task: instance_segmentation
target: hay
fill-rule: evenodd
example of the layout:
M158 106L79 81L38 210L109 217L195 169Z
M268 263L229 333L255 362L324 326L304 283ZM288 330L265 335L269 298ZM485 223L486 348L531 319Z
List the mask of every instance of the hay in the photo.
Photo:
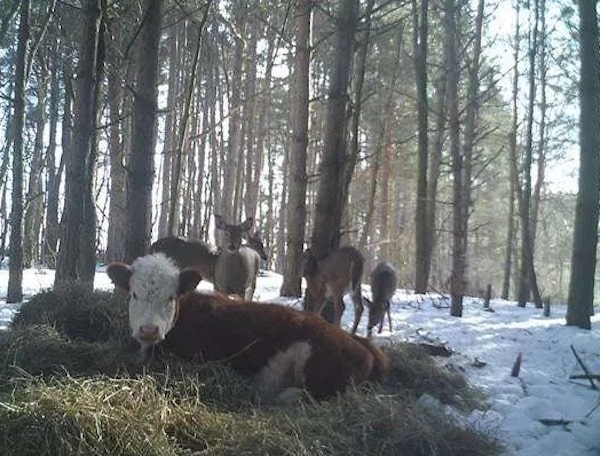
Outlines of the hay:
M0 454L5 455L182 455L371 455L388 454L414 456L499 455L500 447L492 436L459 426L446 417L418 406L417 398L425 392L445 402L467 408L479 399L460 377L441 370L422 350L401 343L388 349L392 365L391 375L381 384L360 386L327 401L316 402L306 394L300 402L288 407L261 404L247 381L219 363L199 364L185 362L159 350L151 372L136 364L136 347L128 333L124 299L104 292L92 292L76 287L44 292L24 305L11 330L0 335Z
M89 342L104 342L110 340L128 342L130 338L129 334L126 296L121 293L112 293L100 291L92 291L87 287L78 283L71 283L55 289L44 291L32 297L29 301L24 303L12 323L13 328L25 327L35 324L44 324L55 327L68 338L74 340L80 339Z

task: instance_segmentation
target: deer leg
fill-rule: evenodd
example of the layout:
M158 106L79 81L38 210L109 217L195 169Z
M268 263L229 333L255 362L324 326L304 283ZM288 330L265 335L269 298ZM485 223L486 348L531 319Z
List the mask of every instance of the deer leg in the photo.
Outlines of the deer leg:
M388 317L389 327L390 332L392 332L392 326L391 315L390 308L391 306L389 301L388 300L387 307L387 313ZM383 324L383 321L382 322Z
M341 320L342 314L344 310L343 295L341 296L337 296L336 298L332 300L333 306L333 324L337 326L341 326Z
M362 303L362 300L358 301L354 301L354 299L353 298L354 304L354 309L355 317L353 327L351 333L355 334L363 312L364 311L364 307Z

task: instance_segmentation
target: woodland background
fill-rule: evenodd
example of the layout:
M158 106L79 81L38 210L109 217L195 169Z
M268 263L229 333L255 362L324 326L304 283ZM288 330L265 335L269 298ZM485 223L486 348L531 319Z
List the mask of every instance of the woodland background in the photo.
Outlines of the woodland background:
M9 300L20 299L18 270L41 264L57 268L57 280L91 280L97 263L132 258L146 250L152 239L174 233L216 242L211 218L216 212L233 224L253 216L271 255L265 267L285 274L283 294L299 293L299 252L330 234L318 249L323 255L340 243L354 245L366 255L368 271L377 260L388 260L397 267L400 287L478 295L491 283L493 294L516 299L566 301L569 294L577 197L576 188L549 183L549 175L567 174L576 164L581 143L579 90L586 61L598 80L596 1L574 3L566 0L408 0L288 1L94 0L70 1L0 0L0 253L11 258ZM591 28L594 59L581 59L585 18ZM585 244L592 251L594 276L596 242ZM336 220L322 223L321 216L329 211ZM589 169L596 181L600 172L594 166Z

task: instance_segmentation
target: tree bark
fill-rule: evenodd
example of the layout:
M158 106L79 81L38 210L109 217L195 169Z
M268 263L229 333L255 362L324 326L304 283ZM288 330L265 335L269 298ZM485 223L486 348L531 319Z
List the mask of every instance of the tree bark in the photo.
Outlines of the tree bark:
M600 43L595 1L579 0L581 73L580 86L580 157L579 188L576 209L567 314L566 319L567 325L577 326L584 329L591 329L590 317L593 313L596 256L600 194L600 161L599 157L600 143Z
M427 202L432 196L428 194L427 174L428 170L428 109L427 82L427 48L428 26L428 0L421 0L420 4L421 8L417 10L417 1L413 0L414 34L415 77L417 100L418 134L417 196L416 201L415 224L415 261L416 265L415 282L415 293L423 293L427 291L431 261L431 257L428 253L427 225L433 221L427 219Z
M44 168L43 152L44 146L44 130L46 122L47 85L48 73L44 59L39 59L37 79L37 105L35 111L36 132L33 152L31 156L29 178L24 219L24 236L23 243L24 267L29 268L40 260L39 249L40 234L43 220L43 197L42 176Z
M22 225L23 215L23 146L25 111L25 97L27 54L27 44L29 37L29 22L30 0L21 0L16 56L13 126L13 162L12 169L13 189L11 197L11 217L10 224L11 232L9 250L10 259L9 268L9 277L6 302L12 303L21 301L23 296L22 286L23 270L23 229Z
M55 285L79 279L78 265L84 221L84 196L87 188L85 180L88 175L86 165L92 150L93 131L95 121L94 102L97 55L102 9L100 0L89 0L85 5L84 28L80 45L79 56L74 114L73 143L67 162L67 173L65 187L65 207L63 213L61 239L55 278Z
M518 294L518 305L524 308L531 295L532 277L530 272L533 267L533 251L531 229L531 194L532 190L531 173L533 150L533 134L534 114L536 95L535 65L537 52L538 34L539 0L534 0L534 22L530 26L529 53L529 88L527 114L526 141L522 171L522 189L519 207L521 226L521 241L520 252L521 258Z
M283 296L301 296L301 257L305 237L306 217L306 201L307 179L306 171L307 159L309 109L310 42L311 0L297 0L295 20L295 41L296 51L294 71L294 87L292 91L291 124L292 134L290 140L290 152L288 158L290 180L286 216L286 239L284 271L282 287L279 293Z
M46 214L46 226L44 240L42 259L43 264L49 267L54 268L56 264L56 251L59 234L58 216L59 196L59 187L61 174L61 167L56 168L57 129L59 114L60 80L60 64L58 58L56 47L54 45L51 54L51 76L49 110L49 140L48 147L46 151L46 181L47 191ZM64 163L63 159L60 163Z
M132 158L128 178L127 211L128 216L125 257L127 262L145 254L149 248L151 236L151 198L154 169L153 163L156 133L158 55L161 27L163 0L146 0L144 22L139 35L140 45L139 54L137 65L137 80L133 111L133 121Z
M520 2L517 0L515 16L516 20L514 40L512 98L512 119L511 130L509 134L509 167L510 183L509 208L504 269L502 292L501 296L504 300L509 299L510 283L512 272L512 260L514 248L515 222L515 195L519 188L519 182L517 166L517 150L518 116L519 67L518 69L520 43L520 23L519 18Z
M347 113L349 98L347 93L354 47L354 36L358 20L359 8L359 0L349 0L340 3L337 21L336 56L330 79L329 94L325 126L323 153L319 176L319 184L315 209L315 221L311 238L311 248L316 258L322 258L338 247L341 235L339 223L342 218L343 210L345 203L343 199L347 192L343 187L348 160L346 135L347 129Z
M110 176L110 198L107 239L106 262L123 261L125 254L125 238L122 234L126 232L126 204L127 200L126 191L127 174L125 164L125 156L122 139L123 134L121 117L123 98L123 82L121 74L117 68L113 68L108 78L108 105L110 125L109 130Z

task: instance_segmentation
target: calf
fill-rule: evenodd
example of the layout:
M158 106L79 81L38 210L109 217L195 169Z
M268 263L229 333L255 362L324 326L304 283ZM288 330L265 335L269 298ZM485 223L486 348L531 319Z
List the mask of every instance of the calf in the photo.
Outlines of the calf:
M201 278L197 270L189 269L180 271L168 258L160 253L138 258L131 266L121 263L108 264L107 272L113 283L129 292L129 320L133 335L139 342L143 352L164 339L168 348L180 357L205 361L225 361L241 374L252 379L256 388L263 397L272 398L298 387L305 387L314 398L321 398L340 392L348 385L381 377L388 370L388 359L377 347L365 339L350 335L339 328L331 325L315 314L302 312L274 304L240 303L219 294L204 294L193 291Z
M373 300L371 301L366 298L365 299L369 308L369 314L367 330L367 336L370 337L372 333L372 328L379 324L378 333L381 333L385 314L387 311L390 332L392 329L390 310L390 302L394 294L397 287L397 278L395 269L389 262L379 262L370 274L370 282ZM363 309L362 304L357 314L358 321L362 315Z
M306 279L308 289L316 302L316 311L320 314L323 310L326 300L331 300L333 307L333 324L339 326L342 314L345 308L343 297L346 292L350 290L355 308L355 315L358 308L362 307L361 288L361 281L364 264L364 259L361 253L352 246L340 247L319 261L309 248L303 254L303 274ZM357 330L354 326L352 334Z

